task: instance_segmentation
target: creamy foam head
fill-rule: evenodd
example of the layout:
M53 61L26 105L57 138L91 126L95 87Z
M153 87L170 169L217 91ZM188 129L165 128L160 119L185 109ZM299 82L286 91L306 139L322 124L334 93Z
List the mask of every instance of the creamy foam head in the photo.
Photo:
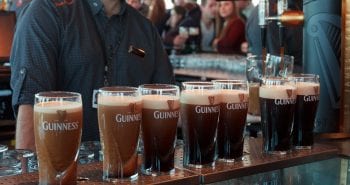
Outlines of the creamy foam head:
M67 113L73 112L82 111L82 104L77 102L63 101L52 101L50 102L44 102L38 103L34 105L34 111L37 112L48 113L52 113L56 114L57 110L66 110Z
M180 98L175 96L159 95L144 95L142 96L143 102L143 108L150 109L163 109L167 110L171 108L168 107L170 106L168 102L173 102L171 106L172 106L172 109L176 109L180 107L179 99Z
M183 90L181 93L181 100L180 98L181 103L187 104L200 105L208 105L215 104L215 105L220 103L220 100L218 95L218 91L214 90ZM211 101L213 102L210 102Z
M219 93L220 100L221 102L230 103L235 103L248 102L248 99L249 95L248 91L242 90L236 90L222 89L224 90L220 90Z
M272 99L285 99L296 98L296 87L288 85L284 85L268 86L262 85L259 90L259 97L263 98Z
M320 93L320 89L319 89L320 87L318 83L308 82L298 82L296 83L297 87L297 94L300 95L318 95Z
M98 103L99 105L112 106L127 106L131 103L141 103L141 97L122 96L99 96L98 99Z

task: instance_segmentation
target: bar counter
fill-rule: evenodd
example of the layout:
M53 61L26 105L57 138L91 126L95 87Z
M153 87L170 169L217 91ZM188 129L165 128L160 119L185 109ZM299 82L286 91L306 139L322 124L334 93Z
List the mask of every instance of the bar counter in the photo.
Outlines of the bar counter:
M207 167L200 169L188 168L184 168L182 164L182 147L178 146L176 150L175 165L176 167L174 175L162 175L157 177L149 176L139 175L138 180L133 183L135 184L203 184L214 183L256 174L305 164L315 162L336 158L338 157L338 150L335 146L323 144L315 144L312 150L307 150L293 151L283 156L277 155L262 154L262 138L246 138L244 160L233 163L216 162L216 167ZM109 184L102 181L102 162L83 165L78 165L78 184ZM3 185L18 184L25 185L38 184L38 173L28 173L15 176L0 177L0 184Z

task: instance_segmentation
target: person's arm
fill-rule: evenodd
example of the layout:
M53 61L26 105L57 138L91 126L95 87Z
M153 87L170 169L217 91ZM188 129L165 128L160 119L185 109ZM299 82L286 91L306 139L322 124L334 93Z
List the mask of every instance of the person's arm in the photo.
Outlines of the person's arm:
M17 119L16 132L16 149L30 149L34 151L35 149L34 131L33 116L33 106L31 105L20 105L19 107Z
M35 145L33 125L33 113L34 95L39 92L56 90L56 74L57 76L56 65L58 56L59 38L59 16L52 1L33 1L22 10L17 22L10 59L11 67L11 75L12 103L14 111L17 115L16 132L16 148L27 149L35 149Z
M163 43L167 46L173 46L175 37L179 34L178 29L178 28L174 29L171 29L166 32L165 33L163 39Z

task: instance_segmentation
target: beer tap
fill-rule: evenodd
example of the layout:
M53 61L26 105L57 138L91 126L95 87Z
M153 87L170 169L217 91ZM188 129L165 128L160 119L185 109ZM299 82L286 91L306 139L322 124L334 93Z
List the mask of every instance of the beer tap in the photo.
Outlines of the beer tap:
M284 34L285 30L284 26L281 21L278 21L277 24L279 27L279 39L280 51L280 55L281 59L280 66L279 66L281 70L283 69L284 61L284 55L285 49L284 38ZM278 0L277 7L277 15L280 16L286 11L288 7L288 3L287 0Z
M265 62L267 52L266 48L267 24L267 18L269 14L269 5L268 0L260 0L259 3L259 22L261 38L262 48L262 59L264 62L262 62L262 75L265 76Z
M280 69L283 69L284 63L285 43L285 27L290 26L297 26L303 24L304 18L304 14L302 11L292 10L288 10L288 1L286 0L278 0L277 3L277 15L275 16L269 16L269 6L268 1L260 0L259 9L259 24L262 28L262 24L265 28L270 22L271 21L277 21L277 23L279 30L279 41L280 51L279 51L281 59L280 65ZM265 40L265 44L263 40L262 39L263 46L263 51L264 49L264 44L266 49L266 36L265 38L261 37ZM260 6L261 3L261 8ZM267 12L262 12L265 11Z

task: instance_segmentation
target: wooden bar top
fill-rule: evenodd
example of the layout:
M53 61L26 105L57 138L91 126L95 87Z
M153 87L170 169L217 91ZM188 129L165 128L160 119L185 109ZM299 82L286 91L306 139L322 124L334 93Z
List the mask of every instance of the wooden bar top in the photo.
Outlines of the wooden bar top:
M295 150L285 155L271 155L262 153L262 138L246 138L245 149L246 153L243 160L234 163L216 162L215 167L207 167L200 169L188 168L184 168L182 164L182 147L177 147L175 155L175 173L172 175L162 175L158 177L139 175L138 180L132 184L203 184L223 181L239 177L252 175L258 173L309 163L332 158L338 157L338 150L335 146L323 144L315 144L312 150ZM78 165L78 175L79 179L90 179L87 181L78 181L78 184L109 184L102 181L102 162L85 165ZM0 177L0 185L14 184L29 185L38 183L38 173L28 173L20 175L4 177Z
M174 174L170 175L162 175L155 177L151 176L139 175L137 179L131 183L133 184L169 184L173 185L190 184L199 184L199 175L193 173L188 170L175 168ZM93 163L85 165L78 165L78 184L90 185L99 184L114 184L116 183L110 183L102 181L102 162L96 162L98 163ZM16 184L25 185L38 185L38 173L27 173L23 174L14 176L0 177L0 185L12 185ZM130 184L130 182L118 182L117 184Z
M312 150L295 150L285 155L276 155L266 154L262 153L262 139L249 138L244 142L246 142L245 149L248 153L244 157L242 161L232 163L228 163L217 161L215 167L206 167L201 169L189 168L185 167L195 173L199 174L201 178L199 182L204 184L222 181L239 177L251 175L258 173L270 171L302 164L314 162L331 158L338 157L338 150L335 146L320 144L315 144ZM177 161L178 168L183 168L182 161ZM182 152L180 149L178 152Z

